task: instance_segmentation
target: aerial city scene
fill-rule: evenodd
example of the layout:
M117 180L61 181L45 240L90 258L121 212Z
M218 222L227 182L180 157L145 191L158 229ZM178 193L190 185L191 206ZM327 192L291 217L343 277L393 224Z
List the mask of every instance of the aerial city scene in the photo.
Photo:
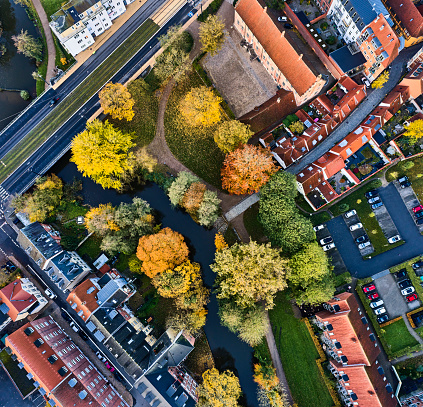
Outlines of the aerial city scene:
M423 407L423 0L0 0L0 407Z

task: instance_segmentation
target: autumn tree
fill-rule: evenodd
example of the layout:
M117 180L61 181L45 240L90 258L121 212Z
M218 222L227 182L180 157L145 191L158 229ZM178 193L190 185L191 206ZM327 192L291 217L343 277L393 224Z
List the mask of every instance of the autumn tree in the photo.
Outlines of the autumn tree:
M48 217L53 215L61 202L63 194L63 183L61 179L54 174L44 177L38 178L35 183L35 187L32 193L27 193L21 196L18 196L13 199L11 205L18 212L22 212L27 213L30 221L33 222L37 221L41 222L45 221Z
M215 223L219 216L220 206L221 200L217 197L217 193L213 191L206 190L203 196L203 200L199 207L197 215L199 224L207 227L211 227Z
M90 209L85 216L85 225L90 233L95 233L100 236L104 236L111 231L115 231L119 230L119 228L115 221L115 208L109 203L107 204L101 204L97 207Z
M216 251L220 251L229 247L223 235L220 232L215 235L215 243Z
M202 51L208 53L212 55L216 54L218 50L220 50L225 40L224 24L220 17L216 15L209 15L205 22L200 23L199 34L200 41L202 45Z
M190 185L194 183L199 181L199 178L193 174L187 171L180 171L177 177L172 183L168 190L168 196L172 205L175 206L180 205L184 196Z
M124 173L130 170L130 161L132 157L130 150L134 145L131 134L126 134L115 128L107 121L103 123L97 119L91 122L87 122L87 126L86 130L79 134L72 140L71 147L72 154L71 161L77 165L78 170L98 183L104 188L115 188L119 189L122 186L121 179Z
M304 124L300 121L298 120L289 125L289 130L290 128L291 132L298 134L302 134L302 133L304 130Z
M178 331L182 330L186 330L189 334L194 335L198 334L201 329L206 323L207 309L202 309L199 311L194 311L179 309L175 309L166 320L166 328L172 328Z
M28 31L22 29L20 33L11 37L18 52L23 54L27 57L36 59L39 63L42 59L42 43L30 35L29 36Z
M191 89L180 102L180 111L187 124L194 126L210 127L217 123L221 120L222 116L220 105L222 99L213 92L213 90L203 86Z
M268 150L252 145L245 145L228 154L225 158L221 172L222 178L222 187L230 193L239 195L244 194L250 194L258 191L269 179L271 175L277 171L277 169L273 161L273 156Z
M158 161L148 151L146 146L133 150L128 159L128 170L122 174L120 178L121 184L121 189L125 189L126 187L130 187L130 183L137 183L141 184L145 182L146 174L150 174L154 172L158 165Z
M269 363L265 364L254 364L254 381L258 384L259 388L258 399L261 407L288 407L288 403L286 402L286 398L284 394L282 394L280 383L278 378L276 374L276 369Z
M378 76L378 78L372 82L372 88L376 89L380 89L384 87L385 83L389 80L389 73L390 72L386 71L384 72Z
M135 102L127 88L122 84L118 83L112 84L114 83L108 82L99 93L99 97L101 106L105 114L110 114L113 119L117 119L121 120L125 119L130 122L134 116L133 105L134 107Z
M250 126L243 123L237 120L232 120L228 121L224 121L220 123L214 135L214 139L220 150L222 150L225 154L233 151L240 146L244 144L249 140L253 133L250 129Z
M189 187L185 193L183 198L181 202L181 206L184 207L189 214L196 217L198 210L203 200L204 194L206 190L206 186L200 182L193 182Z
M140 237L137 252L137 257L143 262L140 270L152 279L157 274L163 272L168 269L172 269L181 264L188 258L189 251L182 235L173 231L169 228L163 228L160 232L147 236Z
M282 257L279 249L272 248L269 243L260 245L253 241L248 242L250 243L242 244L236 243L231 247L215 253L215 263L210 266L212 270L216 273L217 297L220 299L229 299L242 308L252 307L257 302L263 301L267 310L274 307L273 299L277 292L283 290L286 286L286 276L288 267L286 259Z
M409 141L410 139L410 144L414 144L418 142L422 139L423 135L423 120L419 119L414 121L407 126L406 129L405 133L403 134Z
M238 407L237 401L241 395L241 389L238 378L230 371L226 371L221 373L215 368L205 371L202 376L203 381L197 388L197 392L199 399L197 405L199 407Z

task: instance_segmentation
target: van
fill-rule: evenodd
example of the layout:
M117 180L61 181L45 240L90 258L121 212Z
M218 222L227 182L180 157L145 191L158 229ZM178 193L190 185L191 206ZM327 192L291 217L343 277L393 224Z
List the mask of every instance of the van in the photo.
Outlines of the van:
M373 301L369 304L372 309L377 308L383 305L384 303L384 301L382 300L376 300L378 301Z

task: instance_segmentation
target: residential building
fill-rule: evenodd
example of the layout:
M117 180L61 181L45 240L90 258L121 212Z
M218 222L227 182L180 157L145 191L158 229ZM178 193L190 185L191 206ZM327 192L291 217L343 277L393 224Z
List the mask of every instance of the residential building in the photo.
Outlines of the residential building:
M400 83L401 85L409 87L410 97L415 99L423 93L423 47L413 58L412 60L408 61L407 67L408 73Z
M81 283L72 290L69 294L66 300L80 317L85 321L87 321L91 315L98 307L97 298L97 294L101 288L98 284L98 280L97 277L92 279L88 279Z
M280 88L293 92L297 107L319 94L326 81L315 69L307 59L287 37L282 24L272 17L267 11L267 7L263 0L238 0L235 9L234 26L241 35L253 48L260 61Z
M18 367L26 370L28 378L33 380L34 387L38 389L50 406L67 407L75 406L82 407L128 407L128 405L116 390L86 357L78 347L69 338L53 318L49 316L28 323L5 338L6 351L16 356L19 363Z
M40 292L34 284L28 278L20 278L9 284L0 290L0 330L11 321L18 321L23 319L38 312L47 305L48 301Z
M423 392L421 391L417 391L413 394L403 398L399 404L403 407L422 407L423 405Z
M58 236L58 233L54 231L47 225L43 225L38 222L35 222L19 230L17 241L25 252L29 256L36 262L39 267L44 268L47 261L64 251L57 240Z
M381 352L373 332L365 315L356 299L352 293L345 292L338 295L323 305L324 310L316 313L315 318L316 325L323 331L321 338L324 349L330 358L329 369L337 381L337 389L342 401L346 406L377 407L392 407L397 406L397 400L393 389L378 358Z

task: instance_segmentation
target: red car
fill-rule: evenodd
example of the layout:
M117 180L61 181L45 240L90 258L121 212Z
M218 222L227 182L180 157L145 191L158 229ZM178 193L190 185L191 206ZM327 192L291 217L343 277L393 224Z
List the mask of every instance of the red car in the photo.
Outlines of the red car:
M414 301L418 299L416 298L418 298L416 294L412 294L406 297L407 302L412 302Z
M415 213L419 212L423 210L423 205L419 205L417 206L412 209L414 213Z
M374 300L378 298L379 298L379 294L376 292L374 292L369 294L368 293L367 298L370 300Z
M371 285L367 285L362 288L364 293L368 293L375 290L376 288L374 284L369 284Z
M106 360L105 365L109 371L110 370L112 372L114 372L115 368L114 367L110 365L108 361L107 362Z

